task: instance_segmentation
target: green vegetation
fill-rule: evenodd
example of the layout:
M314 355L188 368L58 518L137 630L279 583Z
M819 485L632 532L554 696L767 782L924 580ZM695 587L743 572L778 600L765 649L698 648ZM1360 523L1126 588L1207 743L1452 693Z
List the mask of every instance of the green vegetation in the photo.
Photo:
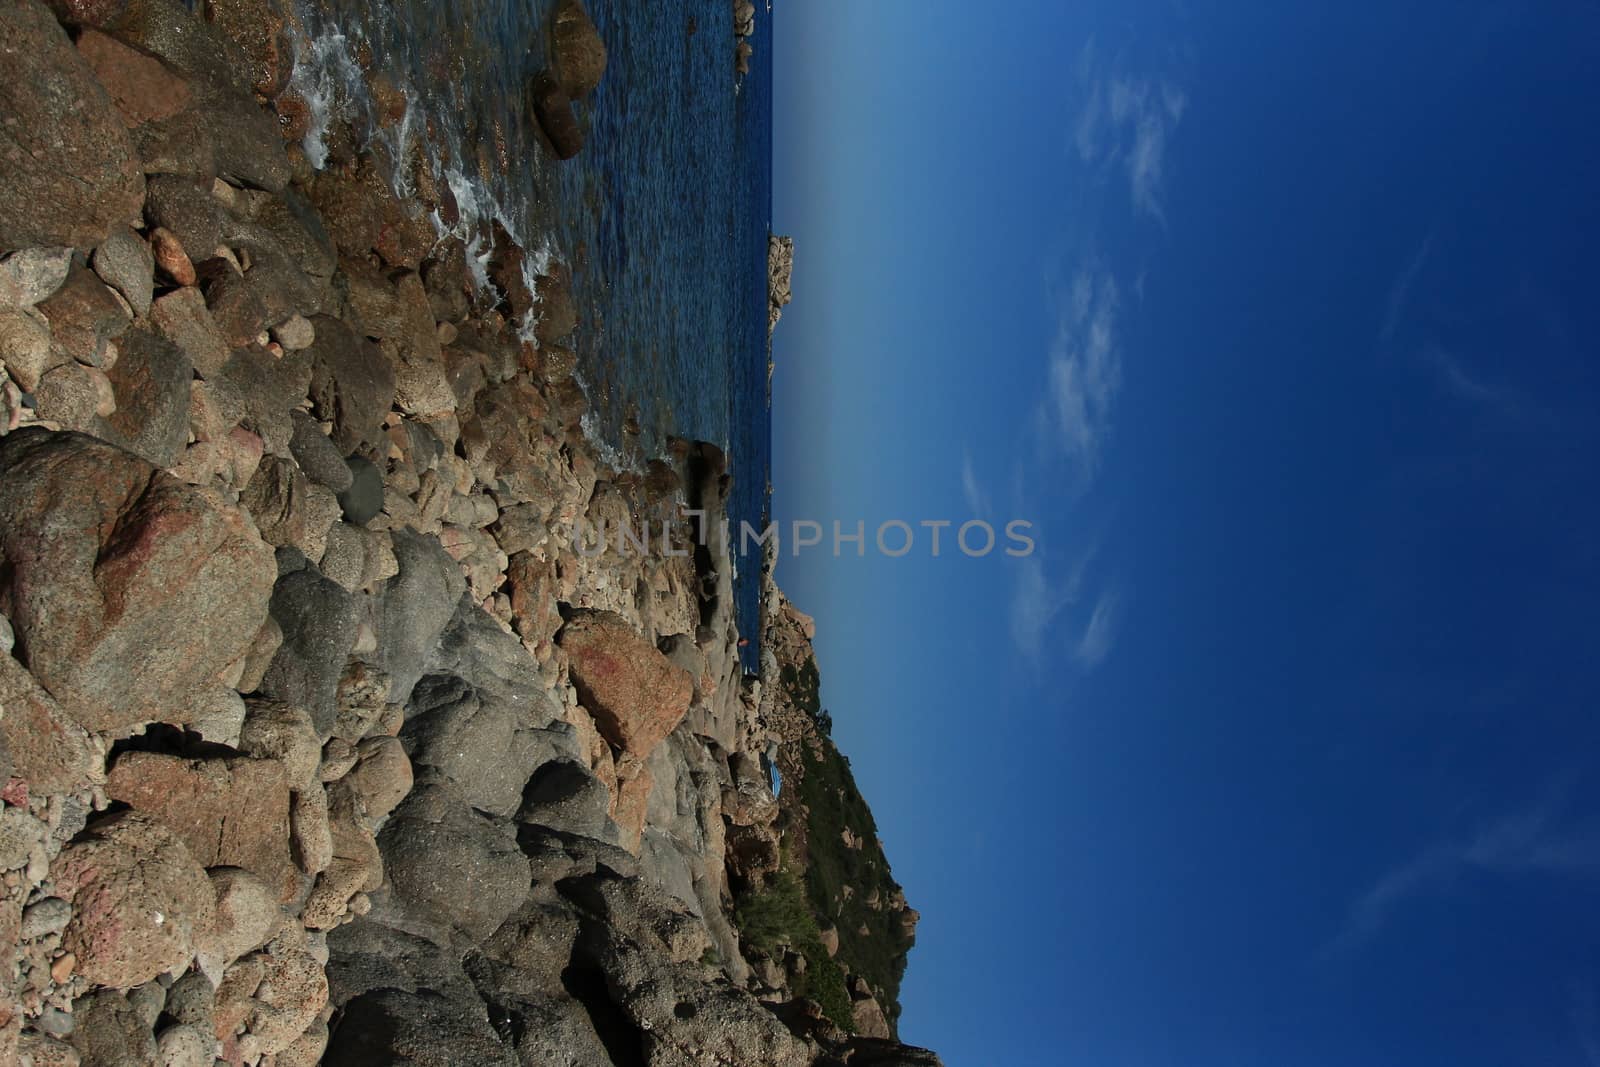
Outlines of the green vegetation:
M880 1006L893 1026L901 1013L898 997L912 940L905 935L893 904L899 891L878 841L876 822L853 777L849 761L831 742L832 715L820 705L820 675L813 655L799 665L783 665L778 679L788 703L807 714L817 726L816 745L804 740L794 747L802 765L792 790L785 789L784 808L796 816L801 806L806 810L804 867L790 865L794 842L786 836L781 873L763 893L746 895L737 903L736 922L744 940L780 959L776 945L787 944L807 957L807 972L796 992L820 1003L828 1017L848 1030L851 1026L850 1002L842 973L860 975L879 995ZM838 930L839 950L831 962L822 946L820 928L830 924Z
M891 876L890 867L878 843L876 826L871 812L854 781L848 760L824 737L819 759L808 744L801 746L804 766L797 789L798 798L808 809L808 861L805 873L807 896L815 914L837 926L840 944L836 959L882 993L880 1003L888 1020L897 1021L900 1010L898 994L912 942L903 935L897 915L889 904L899 888ZM861 847L852 849L843 839L846 828ZM879 908L868 904L876 898Z
M842 972L829 956L822 942L819 928L802 887L785 854L779 870L763 891L743 895L736 906L734 920L743 940L781 962L786 947L802 955L806 962L805 972L793 983L795 993L817 1002L827 1017L847 1032L853 1029L851 1003Z

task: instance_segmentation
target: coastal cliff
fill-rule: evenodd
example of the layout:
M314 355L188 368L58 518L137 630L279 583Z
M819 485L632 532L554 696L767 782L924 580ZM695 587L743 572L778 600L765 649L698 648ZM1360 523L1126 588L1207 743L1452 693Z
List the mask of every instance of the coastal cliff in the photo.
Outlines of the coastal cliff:
M938 1062L893 1040L899 956L877 961L864 946L907 922L863 811L831 784L847 811L826 848L798 828L821 817L832 744L798 718L804 686L776 700L740 671L730 563L685 516L685 507L725 515L730 476L719 448L687 441L643 471L609 469L580 430L587 403L565 341L581 326L560 267L539 274L503 239L484 263L433 227L450 203L419 176L414 197L397 196L353 129L330 129L320 169L299 148L307 104L290 89L295 20L265 0L209 3L203 18L175 0L13 0L0 15L7 170L0 176L0 946L0 1062L29 1065L418 1064L884 1065ZM796 983L785 946L752 909L763 889L833 863L833 838L881 877L877 910L839 906L837 986ZM654 551L593 550L582 531L654 530ZM774 798L764 759L798 785Z

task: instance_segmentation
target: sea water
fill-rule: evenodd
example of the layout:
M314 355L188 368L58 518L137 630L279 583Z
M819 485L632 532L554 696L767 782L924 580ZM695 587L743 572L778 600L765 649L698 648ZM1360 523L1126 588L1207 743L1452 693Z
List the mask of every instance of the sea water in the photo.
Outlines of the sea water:
M436 182L449 185L460 221L435 220L440 232L454 231L486 260L485 223L496 221L526 249L530 274L558 259L572 267L581 323L574 345L592 411L583 426L599 451L616 466L635 467L665 452L670 435L712 441L727 450L735 482L729 518L761 529L767 521L770 426L767 392L767 241L771 218L772 94L770 16L759 3L750 73L735 74L733 4L727 1L589 0L587 6L608 49L609 66L596 93L578 104L588 140L576 159L560 163L545 151L534 129L525 87L549 62L546 30L555 0L303 0L299 13L308 35L297 55L294 85L321 119L343 116L392 160L419 153ZM740 633L752 639L741 655L749 671L758 665L760 563L747 559L735 586ZM380 125L369 87L379 74L406 97L405 119ZM313 164L321 161L323 122L314 122L304 145ZM395 174L397 191L410 193L404 174Z

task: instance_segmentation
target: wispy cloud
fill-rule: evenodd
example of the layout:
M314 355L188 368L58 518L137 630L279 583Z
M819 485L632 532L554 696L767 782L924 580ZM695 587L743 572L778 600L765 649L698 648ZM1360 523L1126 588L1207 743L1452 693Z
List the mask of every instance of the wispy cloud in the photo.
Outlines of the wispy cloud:
M964 498L970 514L975 517L986 519L993 512L989 497L975 471L970 451L964 450L961 471L961 481Z
M1076 581L1054 582L1049 576L1042 561L1036 555L1019 560L1015 587L1011 605L1011 631L1018 648L1029 658L1037 656L1041 649L1046 631L1054 621L1077 597Z
M1168 80L1103 72L1092 42L1081 52L1077 74L1085 95L1073 129L1073 143L1082 162L1120 165L1125 172L1134 208L1164 223L1162 187L1167 145L1189 107L1188 94Z
M1573 832L1560 826L1555 804L1547 803L1535 809L1490 821L1468 837L1440 841L1422 850L1410 860L1390 870L1352 904L1343 927L1323 951L1324 958L1340 957L1362 946L1379 933L1403 904L1418 896L1445 890L1462 878L1474 875L1574 874L1600 877L1600 832Z
M1466 402L1504 408L1510 404L1511 398L1504 392L1488 385L1472 374L1457 356L1437 345L1429 344L1423 348L1422 359L1434 368L1445 388L1458 398Z
M1428 260L1432 250L1434 235L1430 233L1391 285L1385 314L1379 338L1381 344L1386 344L1393 338L1405 309L1413 286Z
M1109 590L1100 595L1074 651L1074 658L1087 669L1098 666L1110 653L1120 619L1121 597L1117 591Z
M1039 416L1059 451L1075 463L1081 476L1093 476L1106 437L1110 428L1113 402L1121 383L1121 354L1116 323L1121 294L1114 276L1102 270L1080 271L1066 295L1058 301L1057 330L1047 363L1047 388Z

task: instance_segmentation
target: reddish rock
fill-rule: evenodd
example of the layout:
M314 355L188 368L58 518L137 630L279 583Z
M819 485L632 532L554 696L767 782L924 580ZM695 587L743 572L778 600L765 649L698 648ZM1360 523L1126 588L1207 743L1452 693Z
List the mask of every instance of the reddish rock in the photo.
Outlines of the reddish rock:
M144 199L144 179L129 134L110 98L49 8L36 0L14 0L0 7L0 56L4 56L5 76L0 82L0 115L5 116L0 145L0 165L5 171L6 195L0 199L0 247L14 249L43 245L91 248L103 241L113 225L136 219Z
M11 775L34 794L78 792L102 779L101 758L86 731L73 722L15 659L0 653L0 707L5 708L0 731L11 758Z
M151 231L151 245L156 267L167 277L180 286L195 286L197 279L195 268L183 245L172 231L158 226Z
M0 568L8 577L0 586L0 608L17 631L19 658L69 715L90 729L111 730L142 721L185 722L187 697L212 684L217 674L244 653L263 623L276 570L273 554L243 512L214 496L187 486L128 452L81 435L24 429L0 440Z
M157 59L135 50L92 28L80 34L77 47L118 110L125 126L131 129L148 122L164 120L178 114L190 105L192 95L187 82L170 71Z
M277 893L279 901L292 900L299 888L299 877L290 853L290 795L282 763L245 758L192 760L156 753L133 751L120 756L107 775L106 795L158 820L178 834L203 866L236 866L253 873Z
M156 820L136 812L122 812L96 824L64 850L50 868L56 894L72 902L74 913L63 934L62 945L76 956L76 972L91 983L127 989L184 964L215 922L215 900L210 881L180 836Z
M693 696L691 675L673 664L655 646L633 630L624 618L611 612L582 611L562 629L558 641L570 659L570 672L583 706L590 711L602 735L615 746L642 762L685 716Z

